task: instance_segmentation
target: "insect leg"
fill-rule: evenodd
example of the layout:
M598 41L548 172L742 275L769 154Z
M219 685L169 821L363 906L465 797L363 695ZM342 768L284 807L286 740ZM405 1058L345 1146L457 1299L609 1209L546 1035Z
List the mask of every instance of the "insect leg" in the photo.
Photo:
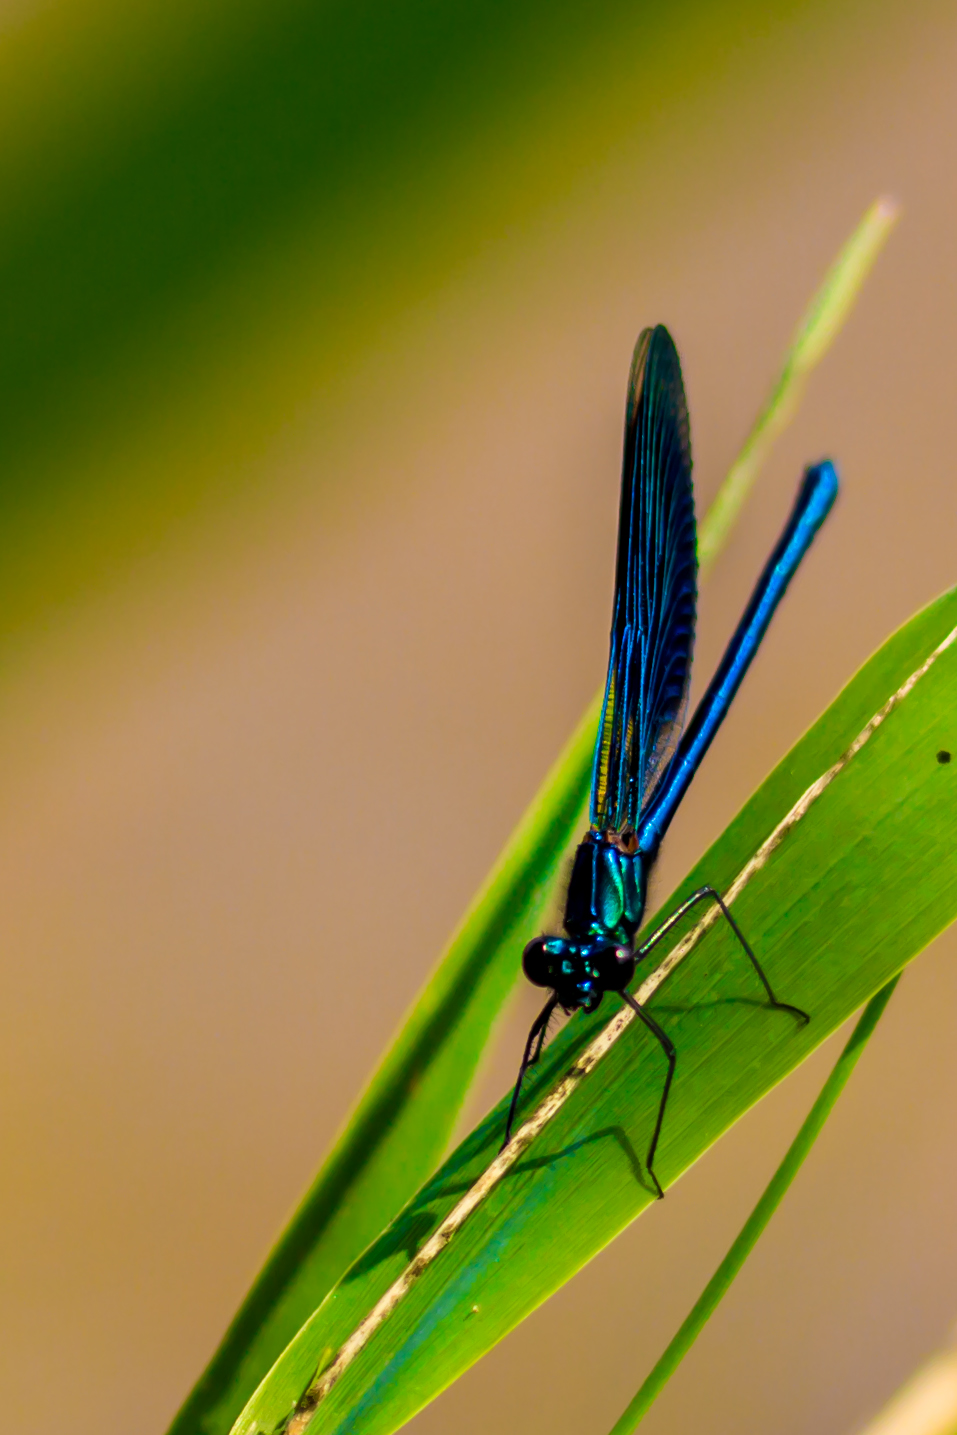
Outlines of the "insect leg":
M701 901L710 898L716 903L743 949L765 990L770 1005L776 1009L789 1012L798 1017L803 1024L811 1020L808 1014L795 1006L781 1001L776 997L768 979L756 956L721 896L713 887L707 886L697 889L637 951L636 956L639 960L658 944L692 907Z
M505 1134L501 1149L508 1145L525 1072L540 1059L549 1021L558 1003L557 997L553 995L536 1018L529 1032L520 1068L514 1089L507 1119Z
M648 1172L655 1186L658 1198L663 1200L664 1194L654 1170L653 1161L663 1122L666 1106L676 1067L676 1047L660 1026L643 1007L636 1002L629 992L621 991L621 997L657 1039L663 1050L668 1062L668 1070L661 1096L654 1131L648 1150L646 1161Z

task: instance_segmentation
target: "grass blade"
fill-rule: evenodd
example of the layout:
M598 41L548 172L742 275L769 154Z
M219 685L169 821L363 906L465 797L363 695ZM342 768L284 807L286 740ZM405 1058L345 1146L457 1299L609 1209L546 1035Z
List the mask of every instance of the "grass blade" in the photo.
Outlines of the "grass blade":
M610 1431L610 1435L631 1435L681 1363L737 1276L808 1155L879 1021L899 979L896 975L869 1002L790 1148L742 1229L686 1319L630 1403Z
M518 952L536 925L566 851L583 824L601 697L598 693L516 829L350 1117L318 1175L265 1264L210 1363L171 1426L168 1435L225 1435L263 1376L349 1265L416 1191L445 1152L489 1035L519 977ZM849 310L890 221L873 222L863 241L866 220L840 254L816 302L825 317L801 325L810 334L800 352L821 356ZM721 496L700 525L699 552L712 560L728 537L744 498L743 489L731 510ZM749 486L774 439L794 412L797 398L749 462ZM826 293L841 296L840 302L820 299Z
M678 1047L679 1069L656 1163L663 1185L672 1184L721 1134L889 980L957 915L957 870L939 854L952 851L957 834L956 765L938 763L937 752L951 745L957 692L957 589L925 609L885 644L777 768L675 894L664 913L705 881L727 891L736 887L735 912L783 997L813 1013L810 1026L800 1027L762 1005L731 941L717 925L702 931L691 960L670 968L666 1001L655 1001L655 1013ZM388 1435L449 1384L604 1246L654 1199L643 1164L663 1075L660 1052L625 1023L600 1014L574 1017L550 1046L523 1102L519 1119L530 1126L553 1104L532 1145L503 1171L495 1169L506 1101L479 1126L344 1277L272 1370L235 1426L236 1435L282 1430ZM488 1189L442 1244L449 1221L483 1182ZM404 1281L400 1296L370 1330L370 1316ZM322 1386L337 1365L339 1379Z
M353 1259L405 1203L443 1156L492 1026L515 985L519 972L516 953L537 921L563 855L581 825L598 717L597 703L585 715L451 939L435 971L353 1111L323 1167L267 1261L210 1364L173 1423L169 1435L227 1432L259 1381Z
M699 537L699 563L702 574L706 574L725 543L759 471L774 443L791 421L800 402L808 375L826 354L848 316L860 290L900 214L895 201L882 196L872 204L834 262L796 330L780 374L765 405L716 496Z

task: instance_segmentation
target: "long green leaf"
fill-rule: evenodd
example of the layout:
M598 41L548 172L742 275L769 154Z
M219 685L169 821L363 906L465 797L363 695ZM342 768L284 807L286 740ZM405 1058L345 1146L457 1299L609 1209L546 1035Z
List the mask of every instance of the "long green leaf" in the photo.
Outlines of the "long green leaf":
M224 1435L266 1372L343 1272L429 1175L446 1150L492 1028L515 985L519 971L516 954L536 926L563 857L583 821L600 700L598 694L506 846L339 1137L320 1172L267 1261L214 1356L173 1423L169 1435ZM804 373L824 356L843 322L891 224L875 225L873 205L842 251L802 321ZM721 495L701 525L700 548L712 559L726 540L741 506L738 500L731 512ZM793 390L780 387L761 419L777 435L794 412ZM778 422L774 403L788 404L786 416Z
M783 997L812 1013L807 1027L768 1007L723 925L712 924L673 973L654 1009L679 1051L679 1069L655 1167L669 1186L732 1124L879 989L957 915L957 872L950 858L957 836L957 764L938 761L938 751L957 747L957 590L920 613L885 644L777 768L675 894L668 908L706 881L734 895L735 910ZM654 1199L643 1162L664 1072L658 1045L604 1012L574 1017L551 1045L523 1100L517 1137L499 1158L505 1102L489 1115L347 1273L263 1382L235 1427L237 1435L282 1430L386 1435L412 1416L598 1252ZM658 982L653 974L638 992L643 1001Z
M631 1435L674 1373L731 1286L803 1164L872 1035L899 979L898 974L870 1000L788 1151L730 1249L676 1334L612 1429L609 1435Z
M474 901L312 1185L251 1290L208 1368L175 1419L169 1435L227 1431L262 1377L348 1265L404 1203L443 1156L495 1019L515 985L518 973L516 953L536 923L565 850L581 823L598 717L597 704L585 716Z
M832 265L798 325L779 374L766 403L719 490L710 511L708 528L702 531L699 547L699 565L706 574L723 546L773 444L794 417L808 377L833 343L901 212L897 203L885 196L874 201Z

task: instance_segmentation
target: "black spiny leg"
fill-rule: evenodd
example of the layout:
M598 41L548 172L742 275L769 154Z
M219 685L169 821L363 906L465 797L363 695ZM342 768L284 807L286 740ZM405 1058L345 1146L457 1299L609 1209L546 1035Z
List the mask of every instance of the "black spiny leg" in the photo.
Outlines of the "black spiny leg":
M722 898L715 888L707 886L699 889L688 898L668 919L636 952L637 959L641 960L681 919L698 902L710 898L714 901L727 921L765 989L769 1003L773 1008L792 1013L804 1023L809 1022L810 1016L801 1009L777 999L768 979L757 958Z
M529 1032L507 1119L505 1135L500 1151L507 1146L511 1138L511 1131L519 1099L521 1088L526 1071L540 1059L546 1035L548 1023L558 1003L557 997L553 995L539 1014Z
M658 1112L653 1135L648 1150L646 1161L647 1169L656 1189L658 1199L663 1199L664 1194L654 1170L653 1161L662 1126L667 1103L676 1068L676 1048L665 1032L644 1008L637 1003L628 991L621 991L621 997L657 1039L663 1050L668 1061L668 1071L660 1099Z

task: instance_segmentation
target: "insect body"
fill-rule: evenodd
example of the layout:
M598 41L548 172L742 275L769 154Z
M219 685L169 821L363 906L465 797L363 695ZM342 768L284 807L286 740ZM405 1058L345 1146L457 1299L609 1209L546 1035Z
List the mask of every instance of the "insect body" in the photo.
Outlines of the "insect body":
M807 1022L807 1013L778 1000L762 968L717 890L701 887L638 949L633 945L645 908L648 878L667 828L733 699L791 579L836 499L839 480L828 460L807 469L790 516L715 675L682 736L683 720L691 671L696 608L696 539L688 416L677 350L665 327L643 330L635 349L628 391L615 591L608 674L594 760L589 831L575 854L563 923L564 935L538 937L526 946L522 964L528 980L552 993L529 1033L508 1116L504 1143L509 1141L525 1071L539 1059L554 1009L594 1011L606 993L617 993L659 1041L669 1064L646 1162L660 1197L653 1161L677 1060L674 1045L649 1012L635 1002L628 989L639 963L692 907L703 901L716 902L762 985L769 1004Z

